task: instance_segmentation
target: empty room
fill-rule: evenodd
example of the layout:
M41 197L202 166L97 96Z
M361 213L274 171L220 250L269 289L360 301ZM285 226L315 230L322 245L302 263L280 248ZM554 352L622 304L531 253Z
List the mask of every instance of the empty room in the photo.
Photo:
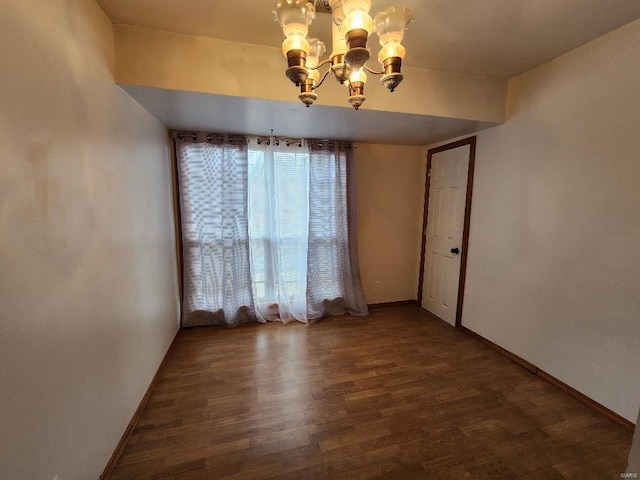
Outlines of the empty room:
M0 0L0 480L242 479L634 479L640 475L640 279L640 16L639 0L30 0Z

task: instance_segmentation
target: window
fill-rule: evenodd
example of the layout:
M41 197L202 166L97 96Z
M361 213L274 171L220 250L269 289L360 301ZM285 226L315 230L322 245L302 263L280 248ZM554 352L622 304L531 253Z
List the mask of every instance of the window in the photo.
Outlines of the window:
M336 315L347 312L360 315L367 312L357 269L357 256L354 263L355 235L349 235L347 199L347 178L348 150L332 145L323 149L260 145L240 139L232 141L214 135L191 134L175 138L180 187L184 264L183 325L223 324L232 325L253 320L312 321L328 313Z
M306 296L307 272L306 266L308 247L308 223L309 219L308 198L309 179L308 174L309 153L305 152L288 152L250 149L248 155L248 179L249 183L248 198L249 236L255 301L263 303L278 303L278 298L284 297Z

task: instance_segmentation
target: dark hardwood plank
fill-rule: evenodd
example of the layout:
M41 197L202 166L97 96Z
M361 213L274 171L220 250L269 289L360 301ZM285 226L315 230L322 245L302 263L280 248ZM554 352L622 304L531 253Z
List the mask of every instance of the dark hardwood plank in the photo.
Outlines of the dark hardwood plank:
M468 335L447 325L413 304L374 308L369 317L330 317L310 326L299 324L246 325L233 329L205 327L182 331L110 479L265 479L272 478L287 479L406 479L410 478L459 479L491 478L495 479L614 478L624 471L632 434Z

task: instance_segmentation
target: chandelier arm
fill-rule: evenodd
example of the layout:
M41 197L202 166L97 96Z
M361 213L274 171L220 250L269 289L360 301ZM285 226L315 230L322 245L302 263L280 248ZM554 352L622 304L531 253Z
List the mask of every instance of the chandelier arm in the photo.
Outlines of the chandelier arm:
M306 67L310 70L317 70L321 67L327 64L331 64L331 59L325 59L325 60L321 62L317 65L314 67Z
M361 68L363 68L369 72L370 73L376 75L380 75L384 74L384 71L375 71L371 69L366 65L365 65Z
M324 74L320 81L314 88L314 90L318 89L323 83L331 71L332 70L327 70Z

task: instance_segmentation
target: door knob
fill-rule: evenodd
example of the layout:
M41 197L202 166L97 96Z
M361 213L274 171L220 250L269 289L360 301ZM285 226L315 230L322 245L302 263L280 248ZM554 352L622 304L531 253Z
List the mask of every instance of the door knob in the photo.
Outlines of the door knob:
M451 249L451 253L455 255L455 254L459 254L460 252L459 248L456 247Z

